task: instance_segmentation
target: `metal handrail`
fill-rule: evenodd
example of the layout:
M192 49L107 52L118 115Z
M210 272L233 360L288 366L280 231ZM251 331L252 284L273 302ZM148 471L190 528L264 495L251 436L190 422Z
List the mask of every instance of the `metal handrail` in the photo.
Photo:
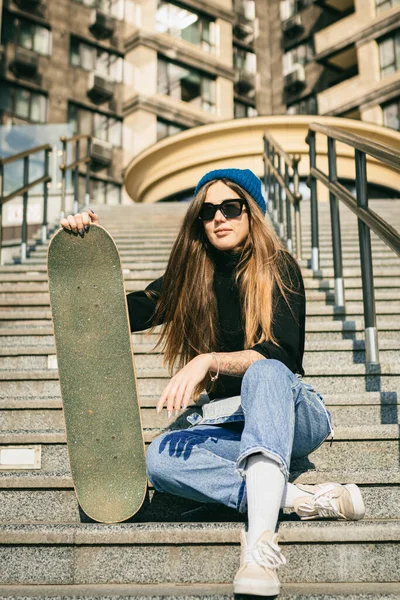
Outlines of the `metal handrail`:
M0 264L2 264L3 229L2 206L11 199L22 194L23 200L23 214L21 236L21 263L25 261L27 257L27 212L29 195L29 191L38 185L43 184L43 209L42 232L42 243L46 242L48 235L48 223L47 219L48 197L48 184L53 180L49 174L50 155L52 151L51 145L47 144L35 147L5 158L0 158ZM23 185L6 196L4 196L4 167L19 160L23 160ZM32 155L45 151L44 171L44 175L29 183L29 162Z
M2 158L0 156L0 165L5 165L16 161L26 157L33 153L37 153L38 152L52 149L49 144L43 144L45 145L38 146L31 149L26 150L17 154L12 155L8 157Z
M342 142L383 162L397 169L400 169L400 152L394 148L389 148L373 140L368 140L357 134L348 132L334 126L327 126L317 123L311 123L309 126L309 130L325 134L326 136L334 138L337 141Z
M365 139L355 134L351 134L336 127L323 126L317 123L311 123L306 140L309 146L310 166L309 185L311 193L311 267L314 272L319 272L319 239L318 224L317 179L329 190L335 288L335 306L345 307L339 208L338 200L342 201L357 217L362 281L365 336L366 364L379 364L379 351L376 318L370 231L374 231L380 239L400 256L400 235L393 227L368 207L366 160L366 154L400 171L400 152L393 148L389 149L374 141ZM336 142L344 143L355 149L356 198L338 181L336 161ZM328 148L328 175L316 167L316 133L321 133L327 136Z
M61 192L61 218L65 217L66 180L66 175L67 171L73 171L74 183L74 201L73 210L76 214L79 210L79 167L86 164L85 183L85 204L89 203L90 168L91 158L91 151L92 135L78 134L68 138L64 136L60 138L63 148L62 152L63 156L63 160L60 168L62 173ZM67 148L69 143L75 143L75 157L72 163L66 165L67 157ZM80 155L80 143L86 140L86 154L82 158Z
M264 184L268 200L267 207L268 213L273 223L277 227L280 237L285 240L289 251L293 251L291 205L294 209L295 216L296 250L297 258L301 259L302 252L301 237L300 203L302 197L299 191L299 182L298 165L301 157L297 154L290 157L269 132L264 132L263 140ZM286 215L286 237L284 231L283 191L285 193ZM282 172L282 161L285 166Z

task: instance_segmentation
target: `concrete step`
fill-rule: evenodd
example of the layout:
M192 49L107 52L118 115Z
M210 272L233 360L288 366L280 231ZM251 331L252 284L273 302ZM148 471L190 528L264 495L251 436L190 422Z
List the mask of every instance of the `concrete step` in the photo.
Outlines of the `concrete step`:
M32 586L28 585L0 586L0 599L27 600L48 600L56 598L71 600L78 598L88 600L115 600L123 598L154 600L212 600L234 600L233 584L198 584L184 585L172 583L147 585L135 584L118 584L114 584ZM370 598L376 600L400 600L400 593L398 583L330 583L324 584L318 583L296 584L284 583L281 587L280 597L289 600L363 600Z
M49 302L48 285L48 281L45 282L36 282L28 283L20 282L0 284L0 298L1 306L26 304L29 305L29 296L33 297L31 303L34 304ZM307 302L317 302L334 301L334 287L330 288L326 286L320 287L312 286L313 290L306 286ZM125 288L127 293L138 290L142 290L154 280L163 275L163 271L159 271L147 279L143 279L140 275L137 279L133 279L125 282ZM396 286L391 281L392 285L388 290L386 284L382 290L378 287L375 291L375 296L376 300L385 299L398 299L400 287ZM360 286L356 289L345 289L345 299L349 301L358 301L362 300L362 291Z
M52 406L48 406L48 402L36 400L36 406L30 407L23 401L17 402L13 399L0 399L0 431L10 431L29 430L42 431L59 429L64 431L64 417L61 400L51 402ZM347 427L349 423L358 427L373 427L374 435L393 435L394 429L383 429L379 426L383 427L400 424L400 396L396 404L371 405L367 404L344 406L330 405L329 398L324 396L325 403L331 414L334 428ZM142 420L142 426L146 429L164 429L170 426L171 422L167 417L166 409L159 414L156 413L155 406L151 407L144 406L141 410ZM192 405L188 414L199 410ZM190 425L182 422L182 427Z
M54 347L43 353L43 347L36 348L42 353L26 351L30 349L24 346L24 355L21 355L21 348L18 354L18 348L12 348L13 352L9 352L10 348L6 347L0 349L0 371L7 370L36 370L43 371L48 370L53 371L57 369L56 352ZM303 367L307 372L320 365L325 365L328 369L331 363L337 366L350 367L355 364L366 364L366 349L358 350L350 346L345 350L333 349L329 347L324 348L321 341L320 348L311 352L306 348L303 358ZM156 371L167 376L169 371L163 364L163 356L156 352L151 353L152 346L147 344L144 348L138 345L134 348L135 358L135 365L139 372L144 369L150 372ZM394 342L395 349L385 349L382 341L379 358L382 363L400 366L399 343L394 340L388 340Z
M400 382L399 367L391 365L381 365L375 369L364 365L357 364L339 368L334 365L329 369L322 365L306 372L306 379L314 384L315 388L323 395L328 391L332 393L360 393L366 391L381 391L387 393L398 392L400 388ZM60 387L57 373L29 370L31 371L2 371L0 379L0 398L11 396L60 396ZM162 393L169 381L169 377L156 376L156 374L143 371L138 377L138 392L140 397Z
M43 263L36 265L28 263L13 265L8 265L0 267L0 273L28 273L32 274L37 273L47 273L46 262L41 261ZM314 273L307 265L307 258L302 260L302 272L304 280L311 279L319 282L329 279L333 280L329 287L332 287L334 275L333 267L325 268L323 272ZM123 269L134 271L138 262L143 263L153 262L153 260L166 264L168 256L165 256L162 260L156 253L153 257L142 253L139 257L139 261L122 261ZM377 279L384 277L400 277L400 266L381 267L376 275ZM345 267L342 274L350 279L361 279L361 269L358 265L357 267Z
M34 295L32 294L20 293L22 294L0 294L0 319L7 318L7 313L14 312L17 306L19 311L32 311L33 318L39 318L39 313L43 319L43 314L33 307L50 307L50 299L48 293L44 294L38 293ZM330 318L334 316L338 317L339 315L348 316L362 316L364 312L363 303L356 300L345 300L346 304L345 307L338 307L334 305L322 305L317 301L308 301L306 305L306 315L311 317L314 316ZM376 300L376 305L375 307L377 315L398 315L400 312L400 300ZM50 308L47 313L50 319Z
M6 302L11 305L18 305L21 300L27 300L28 294L32 299L32 303L36 298L49 297L44 295L48 290L48 282L42 283L20 283L0 284L0 305L7 305ZM314 302L318 302L326 304L334 304L335 300L335 294L333 289L329 290L306 290L306 299L308 303ZM387 286L383 289L379 288L375 289L375 301L391 301L400 299L400 287L391 286L388 290ZM363 293L361 288L356 289L345 289L345 302L354 302L363 300ZM126 293L134 291L138 288L138 283L135 281L125 282L125 287ZM142 289L149 283L139 280Z
M356 407L362 414L365 409L370 406L377 407L382 410L386 407L396 406L400 402L398 393L395 391L390 392L374 391L361 391L357 393L345 392L347 393L332 393L328 390L323 396L326 404L330 409L336 407ZM49 396L25 396L19 395L0 398L0 408L30 409L41 408L62 408L61 395ZM158 394L156 392L140 396L140 401L141 407L154 408L159 398ZM188 407L200 407L209 401L207 394L201 394L199 401L197 402L190 401Z
M53 336L50 331L48 335L30 336L29 332L34 332L33 328L27 330L20 330L28 332L27 336L17 335L7 335L7 333L14 333L9 329L0 329L0 339L2 343L0 347L0 357L9 357L14 356L23 357L37 355L46 356L55 354L56 350ZM306 339L305 348L305 353L324 353L325 351L334 352L344 351L347 352L365 351L365 340L360 340L344 339L338 340L329 338L328 332L325 332L324 338L320 340L314 338ZM156 333L138 340L138 336L134 334L132 336L134 355L161 354L161 350L154 348L155 344L158 339ZM400 349L400 339L386 339L383 334L379 348L383 351ZM17 342L23 337L25 338L22 344ZM12 337L17 343L11 344ZM45 339L48 340L48 344L44 344ZM40 344L36 343L39 340Z
M35 489L27 487L23 489L0 489L0 524L21 523L78 523L85 520L77 501L76 495L73 489ZM202 504L167 494L155 492L149 488L149 500L135 518L135 522L209 522L244 521L246 516L226 507L209 504ZM400 519L400 485L389 486L381 485L361 485L361 491L366 509L365 518L378 520L383 519ZM289 508L281 509L280 520L297 520L297 515Z
M242 523L198 524L134 524L103 525L91 524L58 524L6 525L0 526L0 536L2 559L1 584L44 584L143 583L152 584L172 582L185 584L196 583L231 583L239 565L239 534L243 527ZM288 563L279 570L280 581L288 583L304 583L331 580L338 582L399 582L398 566L400 559L400 521L363 521L354 523L282 523L279 530L282 551ZM312 564L314 569L304 569L304 564Z
M0 274L0 291L5 292L44 291L48 291L48 279L47 274L43 270L40 274L32 275L29 272L25 274L12 273L8 274ZM165 270L164 266L152 269L151 263L143 263L143 269L134 270L124 269L124 281L126 292L134 291L137 287L137 281L148 283L164 274ZM335 288L335 284L333 279L317 279L305 278L304 285L308 299L312 292L320 292L333 293ZM376 291L392 289L400 290L400 277L382 277L376 276L374 279L374 287ZM362 291L362 283L361 278L345 279L345 284L346 292L351 290ZM148 281L144 278L149 277Z
M13 336L17 339L22 336L34 336L33 342L37 344L42 336L53 336L53 328L49 310L37 310L31 313L27 311L0 311L0 333L2 345L7 343L6 336ZM356 318L349 321L338 320L334 321L313 319L309 316L307 324L306 340L315 340L318 333L329 334L337 334L341 337L333 338L338 340L351 339L357 334L363 335L359 339L364 339L364 321L360 318ZM395 315L388 317L378 315L377 320L378 329L384 338L388 333L397 331L400 327L400 315ZM156 343L160 328L156 328L155 333L141 332L131 334L133 343ZM40 315L44 319L29 318L31 314ZM53 337L46 342L42 339L44 343L53 344ZM28 338L23 342L31 345Z
M152 249L157 250L166 250L171 248L177 236L167 238L163 236L152 239L147 238L139 239L132 235L129 239L123 239L113 238L116 244L121 257L131 254L137 254L144 250ZM371 244L373 258L377 260L384 258L391 258L395 259L396 254L380 240ZM358 240L347 240L346 239L342 241L342 255L343 259L347 258L358 257L360 253ZM320 251L320 259L332 259L332 241L328 238L324 238L320 243L319 247ZM48 244L44 245L36 245L30 248L30 256L47 257ZM311 255L311 242L302 244L302 253ZM76 240L82 239L79 235Z
M400 483L399 458L399 426L397 424L353 427L337 427L332 445L330 440L325 442L307 457L292 460L290 468L292 477L297 480L311 483L329 481L328 474L332 481L387 485ZM25 487L25 478L29 481L40 476L42 484L37 487L65 487L60 483L64 479L70 487L71 479L65 433L63 429L49 430L15 430L0 431L0 447L41 445L41 470L3 470L0 480L0 488ZM144 436L146 445L162 433L161 429L145 429ZM177 422L171 424L171 428L177 428ZM187 421L183 427L189 427ZM180 420L184 420L183 415Z

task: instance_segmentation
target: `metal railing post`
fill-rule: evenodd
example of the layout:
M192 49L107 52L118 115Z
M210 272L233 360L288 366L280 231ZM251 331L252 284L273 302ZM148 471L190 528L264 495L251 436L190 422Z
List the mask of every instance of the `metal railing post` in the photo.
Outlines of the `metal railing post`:
M330 191L329 194L330 205L331 225L334 270L335 292L335 306L345 306L343 273L342 260L341 235L340 228L340 218L338 201L334 193ZM336 153L335 140L328 136L328 157L329 181L333 183L337 183L337 174Z
M300 209L301 195L299 191L299 176L298 169L299 163L301 159L300 155L297 154L292 157L293 165L293 192L295 203L294 201L295 221L296 247L296 255L298 260L302 258L302 233L301 220Z
M281 184L279 179L277 177L278 191L278 197L279 219L279 235L281 239L284 237L284 227L283 204L283 188ZM277 167L278 175L282 177L282 172L281 168L282 162L282 158L279 154L277 157L278 161L277 162Z
M318 220L317 191L317 182L315 177L311 174L313 168L316 168L316 136L314 131L310 131L307 137L307 141L309 145L310 157L310 177L309 181L310 193L311 215L311 268L314 272L319 271L319 243Z
M22 224L21 247L21 263L25 261L27 257L27 216L28 200L28 196L29 192L25 191L23 194L23 217ZM23 183L24 187L28 186L29 182L29 156L24 157L23 178Z
M272 220L274 224L277 222L277 218L276 197L276 183L274 174L272 170L271 171L270 189L271 191L272 213ZM275 166L275 151L274 147L272 147L271 154L271 160L272 166L276 167Z
M66 171L65 167L67 163L67 146L66 137L61 137L62 145L62 165L60 165L61 170L62 174L61 183L61 218L65 218L65 212L66 206L65 208L66 194Z
M359 217L358 220L359 243L363 294L365 337L365 341L366 363L371 364L379 363L379 352L376 319L375 300L373 282L373 271L371 247L370 229ZM356 174L356 195L358 208L368 209L367 179L366 176L366 154L356 148L355 152Z
M268 212L271 216L273 212L273 210L272 187L272 173L270 164L268 163L267 171L268 185ZM267 140L267 156L270 161L272 155L269 140Z
M267 209L268 208L267 203L268 198L267 181L267 169L266 148L266 139L264 135L263 137L263 165L264 169L263 172L264 192L264 198L266 205Z
M78 139L75 144L75 160L77 164L74 170L74 209L73 207L74 214L78 213L79 207L79 167L78 163L80 156L80 140Z
M89 206L90 200L90 160L86 165L86 171L85 192L85 202L86 206ZM91 140L90 136L87 140L87 156L90 157L91 153Z
M291 204L288 197L286 190L285 192L286 216L286 222L287 248L290 253L293 249L292 232L291 211ZM284 177L285 185L286 189L289 189L290 180L289 175L289 169L287 164L285 161Z
M0 164L0 265L2 265L3 264L2 259L2 243L3 237L2 216L2 211L4 195L4 167L1 161Z
M43 244L47 241L48 227L48 221L47 217L48 213L48 186L49 184L46 180L43 184L43 214L42 229L41 240ZM45 150L45 158L44 173L46 177L49 175L50 160L51 150Z

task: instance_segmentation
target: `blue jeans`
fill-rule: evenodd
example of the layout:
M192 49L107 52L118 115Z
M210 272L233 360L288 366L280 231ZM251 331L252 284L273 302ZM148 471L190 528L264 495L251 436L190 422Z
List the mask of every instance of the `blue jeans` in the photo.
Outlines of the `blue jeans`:
M325 406L323 398L310 384L303 382L281 362L274 359L258 360L248 368L242 380L240 401L244 420L227 421L217 424L204 422L187 429L166 432L155 439L148 448L146 459L148 477L156 490L203 502L221 503L244 513L247 509L244 473L247 459L251 454L260 453L275 461L288 481L291 457L296 458L307 456L321 445L332 430L331 417Z

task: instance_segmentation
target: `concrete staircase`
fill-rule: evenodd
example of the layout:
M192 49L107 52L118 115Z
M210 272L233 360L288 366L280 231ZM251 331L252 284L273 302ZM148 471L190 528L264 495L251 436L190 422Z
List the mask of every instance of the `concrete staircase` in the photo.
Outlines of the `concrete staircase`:
M116 525L96 524L84 516L77 504L69 470L50 309L46 269L47 247L38 244L24 265L10 264L0 267L0 447L38 445L41 449L41 470L0 470L0 598L130 598L232 599L232 580L239 563L239 533L244 520L240 514L221 506L202 505L150 491L143 509L129 522ZM330 238L329 204L320 203L321 272L314 277L305 257L301 262L307 295L307 326L304 365L306 377L323 394L335 424L335 442L326 442L307 459L291 463L292 479L304 483L335 481L360 484L366 504L366 518L360 522L317 521L301 522L287 510L280 520L280 542L288 564L278 572L283 585L282 597L294 599L375 598L400 599L400 455L399 438L400 358L400 259L373 234L372 240L381 365L374 367L365 366L361 281L356 218L341 205L346 310L333 307L333 271ZM149 206L97 207L101 223L113 236L121 253L127 292L140 289L163 273L171 245L186 205L160 204ZM157 336L141 333L133 335L146 444L164 429L188 426L185 415L168 422L165 412L156 416L154 406L169 377L159 354L152 350ZM371 206L394 226L400 226L400 201L374 201ZM303 257L310 256L310 205L302 203ZM198 409L191 405L186 414Z

